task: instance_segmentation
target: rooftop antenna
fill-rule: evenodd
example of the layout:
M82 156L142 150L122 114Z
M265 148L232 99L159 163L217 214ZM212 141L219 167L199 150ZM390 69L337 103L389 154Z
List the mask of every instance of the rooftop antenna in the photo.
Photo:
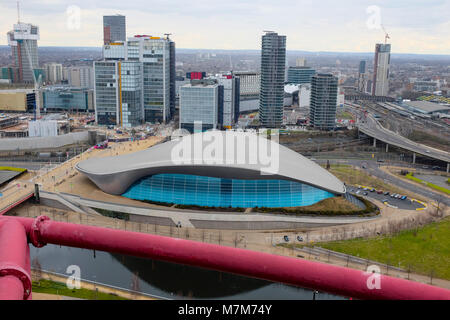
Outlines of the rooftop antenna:
M169 40L170 35L173 35L170 33L166 33L163 35L165 35L167 40Z
M385 34L385 44L387 44L387 39L390 39L390 37L388 33L386 31L383 25L381 25L382 28Z

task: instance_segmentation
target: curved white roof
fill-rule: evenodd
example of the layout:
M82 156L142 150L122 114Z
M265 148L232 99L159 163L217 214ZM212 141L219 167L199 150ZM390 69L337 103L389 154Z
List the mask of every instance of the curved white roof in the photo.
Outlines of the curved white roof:
M103 158L94 158L80 162L75 168L85 174L100 188L107 193L116 194L122 194L136 181L146 176L163 173L176 173L235 179L267 180L272 179L289 180L307 184L337 194L342 194L346 191L343 183L333 175L317 164L297 153L273 141L256 134L233 131L211 131L187 136L154 146L146 150L126 155Z

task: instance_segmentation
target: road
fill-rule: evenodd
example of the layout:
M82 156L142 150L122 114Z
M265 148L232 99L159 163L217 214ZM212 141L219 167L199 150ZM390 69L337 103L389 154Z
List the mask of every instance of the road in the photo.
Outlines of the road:
M385 128L374 118L372 114L368 114L362 122L360 119L358 126L360 131L365 134L383 142L427 157L443 161L450 165L450 153L440 150L421 144L414 142L391 131Z
M438 199L442 199L441 202L450 207L450 198L444 196L439 193L430 190L429 188L420 186L412 183L407 182L402 179L389 174L384 171L380 169L380 164L375 161L361 160L336 160L341 163L353 165L360 168L370 174L391 184L425 197L434 200ZM366 164L366 169L361 168L362 163ZM326 160L321 160L320 163L326 163ZM401 164L398 166L402 166Z

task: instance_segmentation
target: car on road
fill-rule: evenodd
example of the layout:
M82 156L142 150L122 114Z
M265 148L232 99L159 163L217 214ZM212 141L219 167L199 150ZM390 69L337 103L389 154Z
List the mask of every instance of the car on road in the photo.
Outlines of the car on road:
M433 165L432 170L439 170L442 169L438 166L434 166Z
M384 160L380 159L378 159L377 162L382 163L384 163Z
M428 150L424 151L427 153L430 153L430 151Z
M361 192L359 189L356 193L356 194L360 194Z

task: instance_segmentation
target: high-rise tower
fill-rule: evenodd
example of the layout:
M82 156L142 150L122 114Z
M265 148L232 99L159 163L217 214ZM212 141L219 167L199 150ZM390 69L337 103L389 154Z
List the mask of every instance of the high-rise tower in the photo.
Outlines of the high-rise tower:
M376 44L374 63L374 72L373 79L372 96L387 96L389 92L389 80L390 64L390 60L391 44Z
M39 64L38 55L38 49L37 42L39 39L39 28L36 26L31 24L18 22L17 24L14 24L14 29L7 33L8 43L11 47L14 66L18 71L18 82L31 83L35 82L33 73L35 69L37 69Z
M282 126L283 116L284 88L286 57L286 36L280 36L274 32L268 31L262 38L261 69L261 82L260 99L259 116L261 125L270 128L276 128Z
M313 127L322 130L331 130L335 128L337 99L338 93L338 78L330 74L317 74L312 77L311 86L310 115L310 122Z
M103 23L104 43L105 45L113 42L120 41L126 41L126 21L125 16L121 15L113 15L111 16L103 16Z

